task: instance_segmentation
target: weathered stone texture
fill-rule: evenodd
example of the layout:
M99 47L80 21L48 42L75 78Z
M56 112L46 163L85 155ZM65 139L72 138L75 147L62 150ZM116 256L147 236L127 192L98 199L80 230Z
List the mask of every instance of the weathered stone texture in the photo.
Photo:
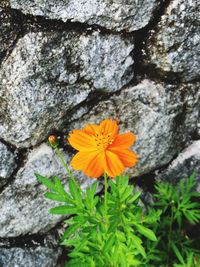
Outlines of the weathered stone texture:
M161 20L158 26L158 31L153 31L147 43L147 52L149 59L148 63L154 64L158 68L165 72L171 72L176 73L178 77L185 81L189 81L194 80L200 78L200 33L200 0L176 0L171 2Z
M51 148L42 142L55 130L64 131L67 135L72 129L77 129L88 123L97 123L107 118L118 119L121 132L133 131L138 138L132 149L140 156L136 166L127 170L130 176L139 176L156 171L157 178L169 181L189 175L196 170L199 183L200 142L192 140L200 137L200 34L200 2L196 0L175 0L169 1L141 0L3 0L7 7L0 8L0 137L3 143L8 143L16 147L16 151L27 152L28 158L23 162L16 160L20 166L16 166L14 154L0 141L0 205L1 209L0 222L0 238L10 238L14 240L19 236L46 233L65 217L49 215L48 210L58 204L43 197L46 188L36 181L34 172L49 177L60 176L67 190L68 182L66 171ZM0 266L4 267L51 267L55 266L60 252L37 243L38 247L0 248ZM84 189L94 180L87 179L79 172L73 172ZM152 200L146 192L142 197L145 204ZM149 73L145 73L146 80L140 71L148 69L152 67ZM69 163L71 155L64 152L64 156ZM140 30L146 26L145 30L134 33L129 32ZM134 68L137 68L137 77L134 77ZM138 58L143 51L145 58ZM150 34L147 30L154 27ZM149 23L154 15L153 23ZM150 80L152 75L156 81ZM158 15L164 12L160 19Z
M45 144L42 144L41 146L35 149L30 153L27 161L24 167L20 169L14 182L8 186L6 188L0 195L1 218L0 223L0 237L13 237L30 233L45 232L55 226L55 225L64 218L61 216L50 215L47 210L56 205L56 202L44 199L43 193L46 192L46 188L37 181L34 173L38 173L44 176L49 177L58 176L63 180L63 184L67 187L68 180L65 168L61 164L57 156L51 148ZM86 188L93 180L87 179L79 172L73 172L76 178L83 188ZM63 154L68 163L70 160L69 154Z
M17 166L15 160L15 155L10 151L8 149L4 144L0 142L0 188L6 183L8 179L12 174Z
M16 247L12 248L0 248L0 266L3 267L56 267L57 265L58 257L59 257L61 253L60 249L54 250L56 249L51 249L46 247L26 248L21 248Z
M77 33L73 31L69 32L50 32L29 33L19 40L8 59L3 63L3 67L0 71L0 136L9 142L19 147L27 147L35 145L43 140L53 128L58 129L62 124L63 118L69 110L86 99L91 91L100 90L111 92L118 90L132 79L133 75L132 69L133 65L133 60L130 54L134 47L129 40L124 40L118 35L103 35L95 31L90 35Z
M88 25L96 24L106 28L118 31L122 30L131 31L137 30L146 26L152 17L153 12L158 5L157 0L144 0L142 1L134 0L78 0L80 1L74 0L49 0L51 1L43 0L10 0L11 8L19 9L26 14L30 14L48 17L48 18L53 19L60 19L65 22L69 20L75 22L80 22L90 24Z
M143 82L133 87L122 90L119 95L112 96L109 100L103 101L98 104L80 119L69 125L69 130L79 128L88 123L97 123L106 118L115 118L119 119L121 131L133 131L137 136L137 141L133 149L139 154L139 161L136 167L128 170L131 175L139 175L147 173L168 163L175 155L181 151L187 142L191 139L190 135L196 131L197 121L199 117L200 103L200 97L199 84L194 85L192 84L178 86L155 83L145 79Z
M20 27L19 24L14 21L11 15L0 7L0 63L2 59L2 58L6 53L12 46L18 35L20 31Z
M196 190L200 193L200 140L194 142L181 153L179 155L168 167L168 168L160 173L156 178L158 180L166 181L171 182L177 182L181 179L184 179L190 176L194 173L197 181L197 186Z

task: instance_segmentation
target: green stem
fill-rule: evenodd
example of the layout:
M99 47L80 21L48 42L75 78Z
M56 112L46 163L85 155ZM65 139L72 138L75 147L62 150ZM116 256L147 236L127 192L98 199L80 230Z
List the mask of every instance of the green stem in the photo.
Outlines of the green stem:
M62 154L59 149L58 146L56 146L54 147L57 154L61 162L65 168L70 178L71 179L76 182L72 174L72 173L69 168L64 159Z
M172 231L173 217L174 213L173 212L173 208L171 205L171 210L170 223L169 227L168 240L168 254L167 263L167 267L171 266L169 265L170 257L170 251L171 237Z
M107 224L107 192L108 186L107 179L107 175L104 171L104 214L106 222Z

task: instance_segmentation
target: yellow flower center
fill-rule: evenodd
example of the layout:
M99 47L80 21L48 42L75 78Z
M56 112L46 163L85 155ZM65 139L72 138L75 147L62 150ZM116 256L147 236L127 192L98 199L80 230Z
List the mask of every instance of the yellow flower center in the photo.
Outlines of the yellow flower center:
M106 149L109 145L113 143L114 139L111 137L112 133L106 134L105 134L102 132L97 132L95 133L95 137L94 139L96 143L97 148L102 151L105 150L106 150Z

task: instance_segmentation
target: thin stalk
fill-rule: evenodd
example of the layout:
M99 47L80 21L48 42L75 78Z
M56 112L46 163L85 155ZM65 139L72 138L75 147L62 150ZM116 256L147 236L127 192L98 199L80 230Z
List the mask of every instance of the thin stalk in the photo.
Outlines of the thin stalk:
M57 154L61 162L65 168L70 178L71 179L75 181L76 182L72 174L72 173L69 168L64 159L62 154L59 149L58 146L56 146L54 147Z
M168 240L168 254L167 263L167 267L170 267L169 263L170 259L170 249L171 239L172 231L173 217L174 213L173 212L173 207L171 207L170 223L169 227Z
M108 178L106 173L104 171L104 216L107 224L107 193L108 187L107 178Z

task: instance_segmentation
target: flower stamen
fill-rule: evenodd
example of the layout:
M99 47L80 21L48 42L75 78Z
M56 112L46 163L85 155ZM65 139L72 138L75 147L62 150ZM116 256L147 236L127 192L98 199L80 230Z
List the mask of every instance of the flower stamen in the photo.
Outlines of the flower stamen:
M103 131L98 133L96 132L95 131L94 140L99 150L100 148L101 152L102 150L106 150L107 147L113 143L114 139L112 138L111 137L112 133L106 134L105 135Z

